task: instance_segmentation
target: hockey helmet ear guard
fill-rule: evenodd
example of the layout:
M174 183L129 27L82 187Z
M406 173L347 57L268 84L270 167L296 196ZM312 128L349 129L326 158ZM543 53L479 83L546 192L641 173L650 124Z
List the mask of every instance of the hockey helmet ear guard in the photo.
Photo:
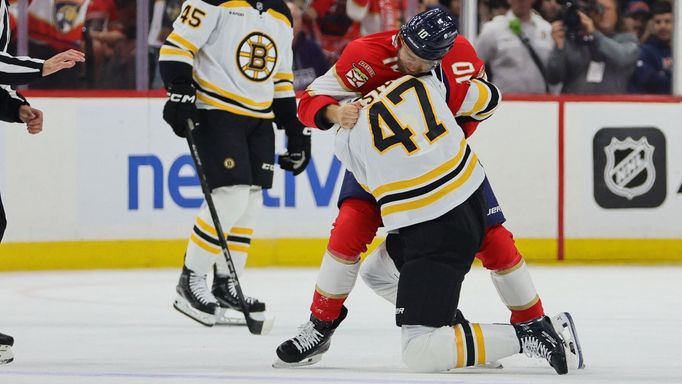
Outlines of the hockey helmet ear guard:
M422 59L429 61L434 61L441 60L453 45L458 33L455 21L447 12L440 8L435 8L418 14L401 27L400 32L400 36L409 49L416 55Z

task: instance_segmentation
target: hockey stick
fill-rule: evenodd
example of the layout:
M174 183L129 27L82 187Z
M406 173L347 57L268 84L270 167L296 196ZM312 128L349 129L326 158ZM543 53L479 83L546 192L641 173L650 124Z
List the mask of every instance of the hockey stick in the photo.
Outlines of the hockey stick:
M230 275L234 282L234 285L248 329L253 334L259 335L268 333L272 327L273 323L273 319L257 320L252 317L239 282L234 263L227 245L224 233L212 198L203 167L193 135L195 124L191 119L187 119L187 140L200 182L205 200L210 212L212 219L221 247L223 255L227 263Z

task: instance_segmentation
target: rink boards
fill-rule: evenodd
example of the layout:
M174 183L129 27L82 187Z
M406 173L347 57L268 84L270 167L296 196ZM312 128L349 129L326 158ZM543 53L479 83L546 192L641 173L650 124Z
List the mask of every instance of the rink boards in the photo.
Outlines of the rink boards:
M682 262L682 129L679 122L682 106L676 99L594 98L590 99L548 98L532 101L521 97L506 101L495 116L481 126L470 142L484 165L519 246L527 259L539 262L649 263ZM184 141L174 136L160 118L164 99L137 97L48 98L34 97L31 104L45 112L45 131L32 137L19 125L2 124L0 132L0 189L10 223L0 250L0 270L179 266L193 217L201 203L201 191ZM334 132L315 132L313 138L313 162L303 175L295 178L277 169L273 188L264 193L264 207L249 261L250 265L318 266L336 211L336 199L344 171L333 155ZM278 131L277 152L284 152L284 136Z

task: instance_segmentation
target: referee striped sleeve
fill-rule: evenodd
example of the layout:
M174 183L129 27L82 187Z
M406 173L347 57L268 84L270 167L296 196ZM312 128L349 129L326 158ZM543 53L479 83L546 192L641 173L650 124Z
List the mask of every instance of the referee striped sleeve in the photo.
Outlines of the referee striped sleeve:
M0 84L13 85L25 84L41 78L42 76L43 60L35 59L28 57L21 56L17 57L9 55L5 52L0 52Z

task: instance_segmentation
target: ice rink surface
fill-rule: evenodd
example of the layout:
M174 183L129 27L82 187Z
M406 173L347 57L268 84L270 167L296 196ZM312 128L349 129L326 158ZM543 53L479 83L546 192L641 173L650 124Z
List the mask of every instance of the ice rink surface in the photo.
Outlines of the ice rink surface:
M85 271L0 274L0 331L15 336L15 362L0 368L0 384L36 383L44 384L103 383L368 383L372 384L411 383L682 383L682 267L530 267L548 314L569 310L574 317L585 354L587 369L559 377L545 362L520 355L502 361L504 369L472 368L440 374L416 374L408 372L400 361L400 331L394 324L393 308L374 294L359 280L347 303L351 313L334 336L331 349L317 366L294 369L275 369L271 367L278 343L295 335L300 324L306 321L316 277L315 269L250 269L242 282L247 293L267 301L269 314L276 317L275 327L268 336L251 336L245 327L204 327L179 314L171 306L179 270ZM503 322L508 320L508 312L498 299L487 273L481 268L474 268L465 281L460 307L471 322Z

